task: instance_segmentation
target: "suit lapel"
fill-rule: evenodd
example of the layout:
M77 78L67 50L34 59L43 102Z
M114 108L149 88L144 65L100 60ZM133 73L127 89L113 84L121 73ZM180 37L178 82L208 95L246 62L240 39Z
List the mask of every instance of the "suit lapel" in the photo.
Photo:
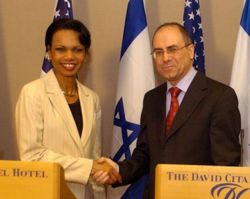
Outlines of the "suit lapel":
M156 132L159 134L158 139L159 137L159 142L163 145L165 144L166 136L166 130L165 132L166 124L166 97L167 85L165 82L164 84L160 86L158 90L158 95L157 93L156 98L154 103L156 106L156 113L155 118L152 118L159 124L156 124L156 127L159 129L156 129Z
M45 77L44 80L46 87L47 92L53 106L63 120L67 128L69 133L79 150L82 155L83 153L83 149L82 145L77 128L68 104L63 94L62 93L56 78L52 69Z
M206 79L204 75L198 72L195 77L188 89L181 104L178 112L177 113L172 126L169 133L170 133L170 138L174 133L178 132L177 131L185 122L190 116L193 112L199 103L203 98L205 95L205 91L207 87L206 84Z
M92 127L93 121L93 113L94 113L92 108L94 105L92 104L93 102L90 97L90 95L86 89L85 90L84 86L80 85L78 81L77 84L78 83L79 100L80 100L82 116L83 118L83 130L81 139L83 146L85 145L90 135Z

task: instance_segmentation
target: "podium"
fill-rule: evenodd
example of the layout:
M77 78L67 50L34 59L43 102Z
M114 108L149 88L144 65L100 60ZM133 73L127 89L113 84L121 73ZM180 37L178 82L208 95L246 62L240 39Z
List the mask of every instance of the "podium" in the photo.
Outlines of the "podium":
M156 168L155 183L155 199L222 199L227 199L231 198L238 199L250 199L250 167L242 167L220 166L207 166L163 164L159 164Z
M56 163L34 162L10 161L0 161L0 197L6 199L76 199L68 188L64 179L64 173L63 169L60 165Z

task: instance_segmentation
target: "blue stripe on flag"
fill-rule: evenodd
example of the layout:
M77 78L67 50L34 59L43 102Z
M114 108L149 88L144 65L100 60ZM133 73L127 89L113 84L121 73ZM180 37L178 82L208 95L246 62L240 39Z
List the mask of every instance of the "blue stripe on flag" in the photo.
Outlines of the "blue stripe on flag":
M144 176L140 178L137 182L133 184L129 187L121 198L122 199L141 199L143 194L142 194L144 191L146 183L148 180L148 175L144 175Z
M128 4L127 12L126 17L124 33L123 38L120 58L121 58L127 49L128 47L139 34L147 25L147 24L144 7L143 2L143 0L130 0Z
M241 21L240 24L245 31L246 31L249 36L250 36L250 13L249 15L250 11L250 1L248 0L246 0L242 15Z

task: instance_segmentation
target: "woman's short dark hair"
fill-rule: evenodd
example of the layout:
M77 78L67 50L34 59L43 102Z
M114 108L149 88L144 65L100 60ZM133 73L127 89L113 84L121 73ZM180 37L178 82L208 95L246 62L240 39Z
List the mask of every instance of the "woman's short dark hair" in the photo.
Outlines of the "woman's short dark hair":
M81 22L77 20L73 19L57 19L50 24L46 32L45 41L46 52L52 44L52 40L54 33L60 30L71 30L75 31L79 33L79 39L80 43L84 46L86 51L90 48L91 42L91 36L89 31L85 25Z

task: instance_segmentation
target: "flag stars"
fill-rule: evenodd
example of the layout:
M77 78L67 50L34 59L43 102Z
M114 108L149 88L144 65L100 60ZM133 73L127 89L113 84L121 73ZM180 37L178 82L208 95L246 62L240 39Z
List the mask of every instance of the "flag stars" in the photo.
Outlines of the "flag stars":
M198 8L196 11L196 15L199 16L200 16L200 12Z
M70 8L70 4L69 0L64 0L64 1L67 5L68 8Z
M203 42L204 44L204 40L202 30L201 14L199 4L199 0L185 0L185 4L183 21L186 22L183 24L188 31L193 41L195 47L195 51L193 57L194 61L193 66L200 71L204 72L204 61L205 57Z
M194 35L196 30L195 28L196 27L192 27L192 31Z
M195 53L194 57L195 56L194 58L196 61L199 56Z
M203 36L200 36L200 42L203 43L204 39L203 41Z
M202 29L202 25L203 24L199 23L198 24L199 29Z
M57 4L54 13L53 21L54 20L62 18L73 18L73 14L72 9L71 0L57 0ZM48 58L45 54L45 56L42 68L43 72L47 73L52 67L50 61L49 63Z
M60 10L56 10L54 17L56 17L54 18L60 17Z
M188 13L189 17L189 20L192 20L190 19L194 20L194 13L192 11L189 15Z
M191 2L187 0L186 0L185 5L185 6L190 8Z

